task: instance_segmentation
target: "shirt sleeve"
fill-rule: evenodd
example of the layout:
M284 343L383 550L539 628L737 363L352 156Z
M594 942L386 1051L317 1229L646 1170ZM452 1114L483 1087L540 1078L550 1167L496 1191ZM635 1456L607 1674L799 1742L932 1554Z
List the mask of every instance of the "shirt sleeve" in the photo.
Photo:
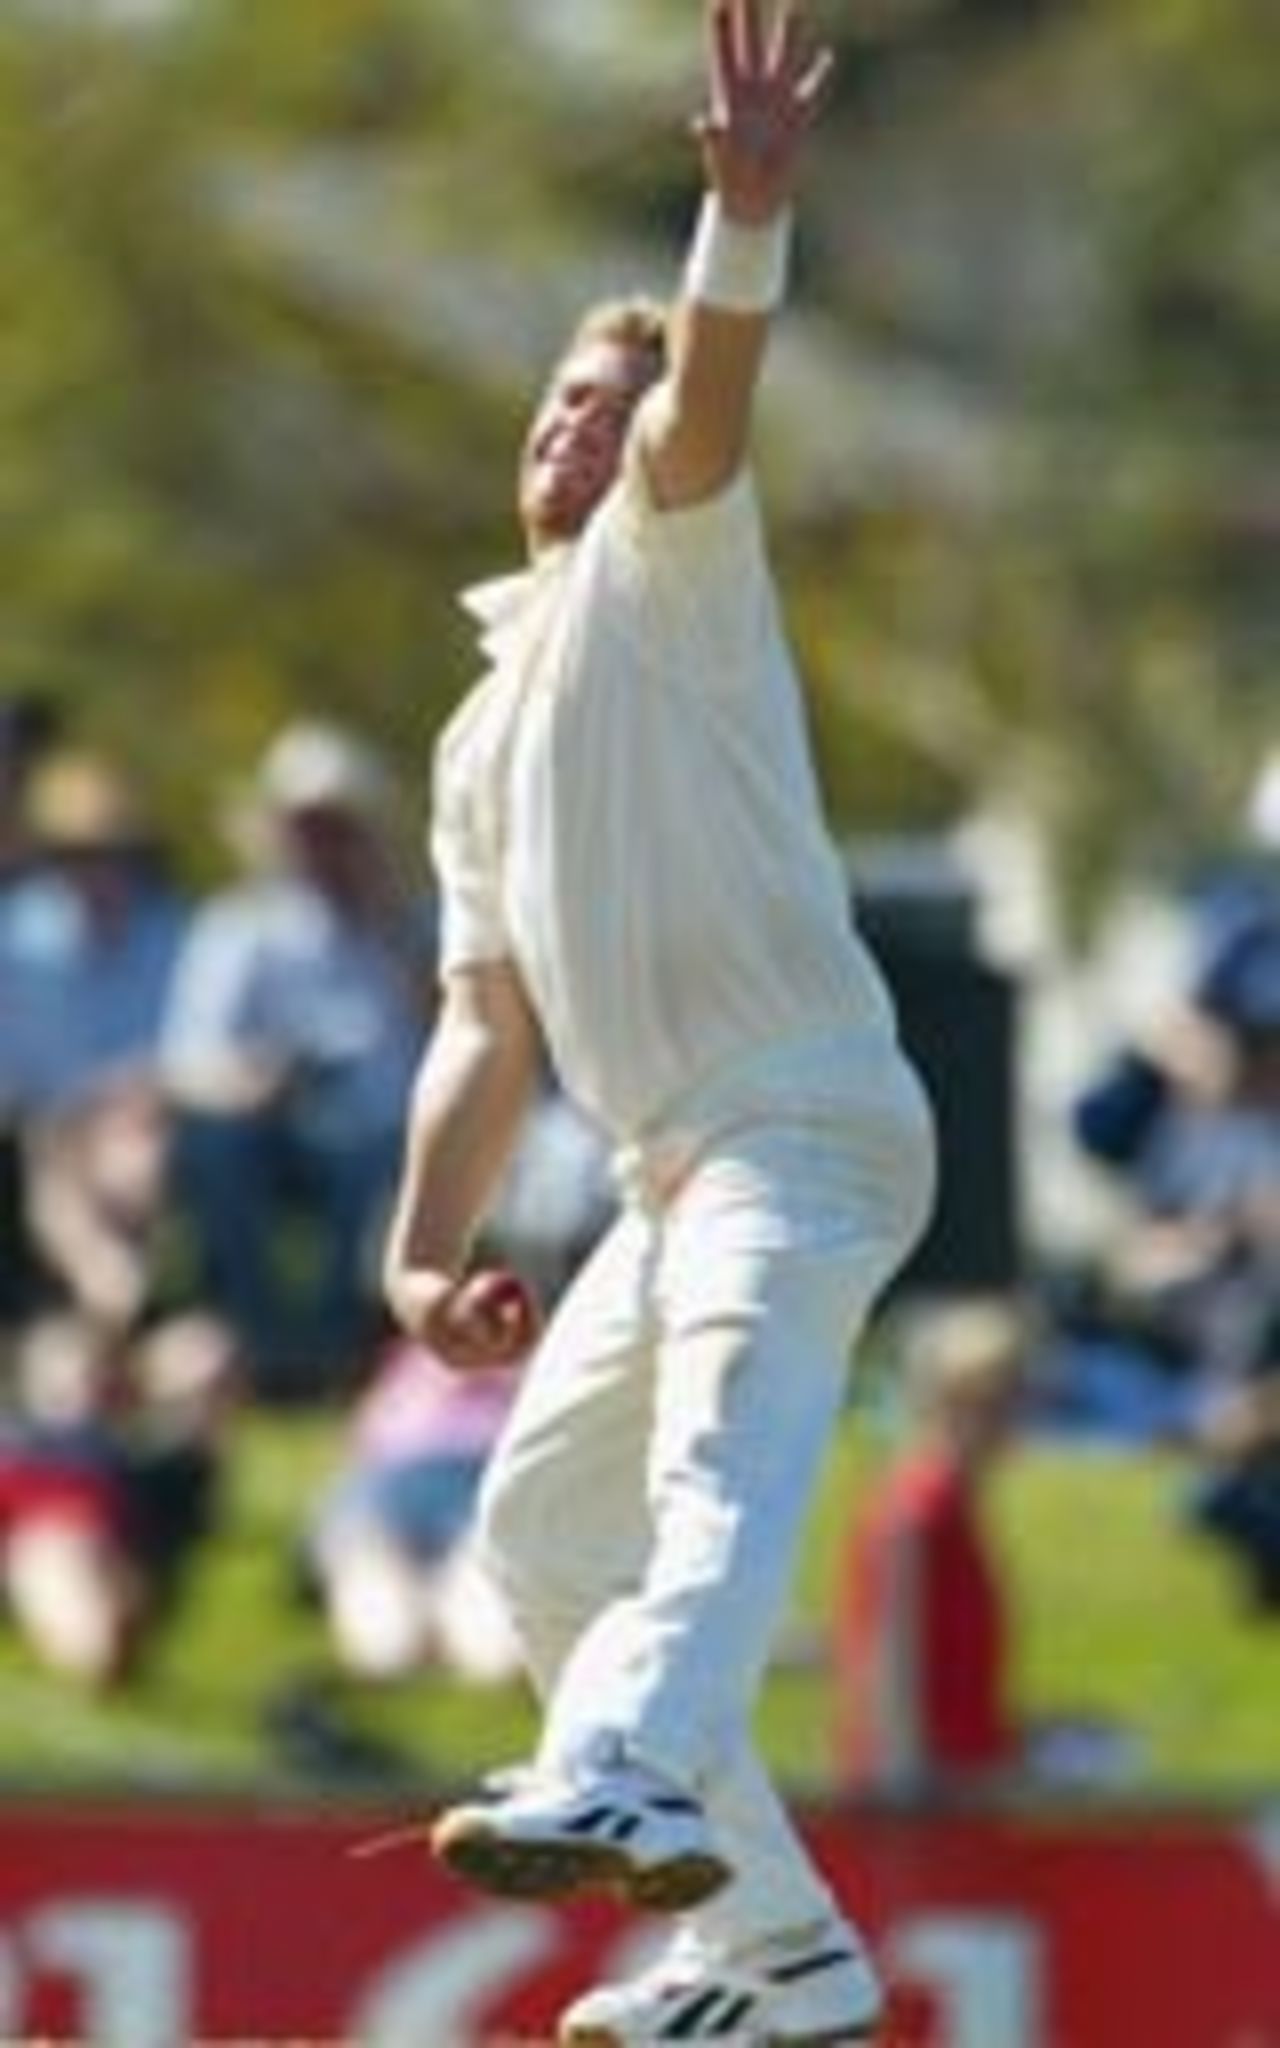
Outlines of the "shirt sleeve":
M211 901L193 920L174 967L161 1033L162 1062L169 1077L177 1082L211 1062L261 1051L270 1038L261 1013L260 930L249 904L230 896Z
M620 513L632 536L655 554L688 564L688 550L693 544L718 567L723 556L733 556L740 571L744 563L760 566L764 558L760 514L750 466L744 462L720 490L691 504L668 508L656 501L643 449L646 416L660 401L660 388L648 393L637 409L624 448L618 488Z
M463 775L463 748L446 733L435 759L429 846L440 894L440 971L443 976L460 967L504 959L511 952L502 902L500 850L496 817L484 818L477 777Z

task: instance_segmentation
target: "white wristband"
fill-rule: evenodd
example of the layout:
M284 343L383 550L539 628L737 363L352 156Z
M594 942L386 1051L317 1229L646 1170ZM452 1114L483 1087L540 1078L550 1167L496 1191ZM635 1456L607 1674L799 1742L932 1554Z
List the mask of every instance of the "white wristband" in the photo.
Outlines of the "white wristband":
M727 219L717 194L710 191L704 198L686 266L684 285L688 298L708 306L743 314L768 313L780 304L785 292L791 235L791 211L785 210L760 226L746 226Z

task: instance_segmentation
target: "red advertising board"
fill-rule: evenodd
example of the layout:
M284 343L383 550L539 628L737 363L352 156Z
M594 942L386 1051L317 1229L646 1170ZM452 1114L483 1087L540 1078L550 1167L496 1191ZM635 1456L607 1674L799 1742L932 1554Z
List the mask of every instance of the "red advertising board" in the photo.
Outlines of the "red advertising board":
M601 1906L554 1910L487 1901L457 1889L413 1849L369 1859L354 1852L394 1816L288 1808L62 1807L16 1803L0 1814L0 2041L71 2039L106 2048L169 2048L209 2040L358 2041L364 2048L468 2048L548 2037L557 2007L597 1973L631 1968L654 1933ZM1280 1816L1047 1812L924 1818L844 1811L807 1815L806 1834L841 1896L873 1936L894 1985L894 2048L1280 2048Z

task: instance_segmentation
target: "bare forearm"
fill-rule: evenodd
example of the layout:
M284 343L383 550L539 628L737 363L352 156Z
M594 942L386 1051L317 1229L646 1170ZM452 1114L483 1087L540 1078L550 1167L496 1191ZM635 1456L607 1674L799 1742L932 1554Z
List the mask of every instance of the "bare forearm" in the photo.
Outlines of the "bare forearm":
M724 311L683 295L675 312L670 375L661 402L650 407L646 421L645 457L658 502L671 507L697 502L722 489L743 463L748 445L754 396L768 337L769 317Z
M805 140L823 100L831 72L831 55L814 44L793 0L784 0L767 24L759 0L707 0L708 87L706 108L695 124L706 182L706 195L679 295L665 402L649 411L644 449L656 497L668 507L694 503L722 489L742 463L772 313L784 297L792 206Z
M98 1210L75 1163L55 1158L37 1160L32 1169L29 1220L39 1250L81 1308L105 1327L124 1330L138 1312L146 1292L147 1267L145 1247Z
M481 1024L445 1025L427 1053L413 1094L401 1179L386 1246L383 1278L392 1301L408 1276L421 1271L456 1277L465 1263L473 1235L495 1191L527 1110L534 1076L533 1061L522 1045L505 1044Z

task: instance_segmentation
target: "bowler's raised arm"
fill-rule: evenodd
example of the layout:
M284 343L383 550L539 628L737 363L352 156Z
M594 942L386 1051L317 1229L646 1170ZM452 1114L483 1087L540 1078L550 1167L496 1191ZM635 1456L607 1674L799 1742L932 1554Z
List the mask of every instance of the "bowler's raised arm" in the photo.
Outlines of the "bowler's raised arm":
M647 410L644 451L655 494L662 505L679 507L712 495L728 482L745 456L754 395L771 319L785 288L792 205L806 141L825 97L834 65L830 49L816 45L796 0L783 0L769 19L760 0L708 0L707 105L694 123L706 179L706 193L676 307L671 369L660 399Z

